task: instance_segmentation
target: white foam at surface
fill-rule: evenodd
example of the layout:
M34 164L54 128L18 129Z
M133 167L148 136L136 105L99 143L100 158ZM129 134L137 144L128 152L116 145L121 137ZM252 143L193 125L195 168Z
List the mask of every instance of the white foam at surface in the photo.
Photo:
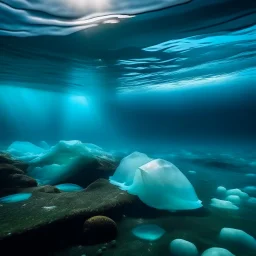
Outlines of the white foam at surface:
M219 238L222 243L227 246L236 247L238 247L249 252L256 252L256 242L255 238L250 235L242 230L230 228L222 228L220 232Z
M240 208L238 207L229 201L217 199L216 198L212 198L214 199L211 199L211 204L209 205L215 208L223 209L232 210L237 210Z
M188 210L197 209L203 206L198 198L192 185L189 181L184 175L176 166L169 162L161 159L155 159L140 167L136 171L133 184L126 189L131 194L137 195L143 203L151 207L158 209L162 209L171 211L182 210Z
M170 249L171 255L176 256L196 256L198 255L198 251L195 245L192 243L188 241L181 239L174 239L170 244Z
M211 248L210 248L203 252L204 253L200 256L236 256L233 254L229 251L223 248L213 247Z
M0 31L0 35L9 36L20 36L59 35L68 35L75 32L99 25L105 22L113 20L120 20L131 17L136 13L141 12L151 11L163 8L174 6L178 4L189 2L189 0L160 0L156 1L152 0L136 1L131 1L125 0L120 3L120 0L94 0L78 0L74 1L60 0L26 0L22 1L12 0L1 1L0 8L1 18Z

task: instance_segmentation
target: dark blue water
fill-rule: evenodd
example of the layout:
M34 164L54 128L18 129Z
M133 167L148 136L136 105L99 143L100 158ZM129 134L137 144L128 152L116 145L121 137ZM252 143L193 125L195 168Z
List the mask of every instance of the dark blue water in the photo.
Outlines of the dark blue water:
M160 157L173 163L184 173L195 188L204 206L208 208L218 186L223 186L229 189L242 189L247 186L255 186L256 160L256 85L256 1L248 0L121 0L96 0L92 1L50 0L22 1L0 0L0 151L6 151L14 141L30 142L39 145L43 141L54 147L61 140L69 141L74 140L96 144L118 160L134 151L141 151L153 158ZM253 202L253 207L249 209L241 207L239 214L214 212L203 224L198 219L178 217L180 225L172 218L150 220L131 218L120 223L120 230L126 231L119 238L120 245L115 255L158 255L164 251L168 255L168 243L175 238L189 239L199 246L200 253L209 247L220 246L214 237L216 229L226 226L242 229L255 237L255 196L254 192L249 195ZM141 223L157 224L166 228L169 232L160 243L143 243L131 236L131 229ZM75 247L70 249L70 255L96 255L95 247L82 248ZM29 157L36 158L33 152L19 156L34 168L42 168L49 165L31 163ZM255 251L243 250L234 251L238 256L253 255ZM68 155L54 160L49 166L68 161ZM113 255L110 250L105 255Z

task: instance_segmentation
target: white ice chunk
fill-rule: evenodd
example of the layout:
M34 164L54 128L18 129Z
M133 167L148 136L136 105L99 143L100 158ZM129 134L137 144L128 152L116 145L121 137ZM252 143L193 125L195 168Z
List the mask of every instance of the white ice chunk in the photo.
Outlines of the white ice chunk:
M210 205L215 208L223 209L232 210L237 210L240 208L238 207L229 201L222 200L214 198L212 200L211 198L211 203Z
M42 165L59 164L61 165L70 163L70 160L74 159L76 157L88 155L90 154L88 150L84 144L81 141L75 140L71 141L59 141L56 145L52 147L47 151L43 154L31 161L31 164L36 165Z
M250 197L246 202L246 206L250 207L251 208L255 208L256 210L256 198L254 197Z
M28 159L36 157L38 155L39 155L44 152L44 149L33 144L29 142L15 141L17 142L14 142L8 147L7 152L14 156L18 159L20 158L24 158L26 160L27 157Z
M70 175L69 170L66 165L52 164L53 165L48 165L41 167L29 168L28 171L29 176L35 178L40 185L49 185L47 184L53 185L58 183L61 182L62 179L68 175Z
M226 195L227 189L225 187L221 186L220 186L218 187L217 188L216 193L219 198L224 198Z
M226 246L239 248L243 250L245 250L249 252L256 252L256 242L255 238L248 234L242 230L230 228L222 228L219 237L221 242Z
M96 159L94 158L99 156L106 159L110 159L111 155L110 157L106 152L99 150L96 145L90 144L89 145L91 148L89 149L87 144L81 143L83 142L76 140L71 141L59 141L56 145L45 151L39 155L29 162L30 166L28 170L28 174L37 180L41 185L50 184L52 185L60 183L64 181L68 178L76 174L80 169L81 171L81 166L85 166ZM94 151L91 149L94 148Z
M173 211L180 210L189 210L196 209L202 207L201 201L198 198L192 185L189 181L184 175L176 166L169 162L161 159L155 159L142 166L136 171L133 183L132 185L126 188L129 193L136 195L146 204L157 209L161 209Z
M188 241L181 239L174 239L170 244L170 249L171 255L176 256L196 256L198 255L198 251L195 245L192 243Z
M150 241L154 241L160 239L164 234L165 232L166 231L157 225L151 224L142 224L133 229L132 232L135 236L141 239Z
M64 192L75 192L83 190L83 187L80 186L75 184L67 183L65 184L61 184L55 185L55 187Z
M229 251L223 248L214 247L209 249L206 250L206 252L205 250L201 256L236 256Z
M231 195L227 196L225 200L230 202L234 204L239 206L241 204L241 200L239 196L235 195Z
M246 193L253 196L256 196L256 186L247 186L242 189L242 190Z
M256 178L256 174L254 173L248 173L244 175L248 178Z
M40 141L39 146L45 150L49 150L50 148L50 147L46 141Z
M135 152L122 159L121 163L120 164L116 170L113 176L110 177L110 182L121 187L124 185L127 186L131 185L133 182L136 170L141 166L151 161L152 159L150 158L145 154L139 152Z
M226 194L227 196L232 195L236 195L240 197L242 201L243 200L247 200L249 197L249 195L247 193L243 192L239 189L235 188L237 189L231 189L227 190Z

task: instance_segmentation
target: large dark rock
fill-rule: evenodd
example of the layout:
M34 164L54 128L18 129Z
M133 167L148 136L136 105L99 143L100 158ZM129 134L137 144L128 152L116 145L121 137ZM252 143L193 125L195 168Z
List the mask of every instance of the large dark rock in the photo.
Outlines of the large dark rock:
M13 160L9 155L5 154L0 154L0 196L8 195L14 191L18 188L25 188L38 186L36 180L26 175L25 176L24 170L26 169L24 164L20 162ZM20 169L19 166L23 168L24 169Z
M8 176L8 180L6 184L6 187L10 188L11 187L22 188L33 187L37 186L37 182L32 178L28 176L21 174L12 174Z
M106 179L113 175L116 169L119 164L120 163L113 158L98 156L91 154L76 161L76 162L72 167L72 171L69 171L73 174L71 175L64 176L61 183L71 183L79 185L83 187L86 187L96 180L101 178Z
M33 248L40 248L40 253L47 252L74 244L79 244L84 242L83 229L85 221L91 217L101 215L117 220L121 218L125 212L127 208L131 207L136 197L132 196L112 185L106 180L100 179L93 183L85 190L77 192L61 193L44 193L37 191L33 192L32 197L26 201L10 204L2 204L0 214L0 245L1 249L8 249L9 255L16 252L30 254L34 253Z
M8 175L15 174L24 174L24 172L18 168L11 164L3 163L4 164L0 164L0 176L3 177L7 177Z
M4 153L0 153L0 167L3 164L10 164L15 167L23 171L23 172L27 172L26 171L29 165L28 164L14 159L8 154Z

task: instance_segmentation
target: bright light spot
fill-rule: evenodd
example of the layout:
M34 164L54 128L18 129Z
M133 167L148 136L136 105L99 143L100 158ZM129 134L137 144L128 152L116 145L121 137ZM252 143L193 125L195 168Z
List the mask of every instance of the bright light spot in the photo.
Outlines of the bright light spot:
M94 6L98 8L105 7L107 5L108 1L109 0L91 0L90 3Z
M79 104L84 105L88 105L88 102L85 96L71 96L72 101L73 101Z
M111 20L106 20L102 23L107 24L114 24L119 23L119 20L113 19Z

